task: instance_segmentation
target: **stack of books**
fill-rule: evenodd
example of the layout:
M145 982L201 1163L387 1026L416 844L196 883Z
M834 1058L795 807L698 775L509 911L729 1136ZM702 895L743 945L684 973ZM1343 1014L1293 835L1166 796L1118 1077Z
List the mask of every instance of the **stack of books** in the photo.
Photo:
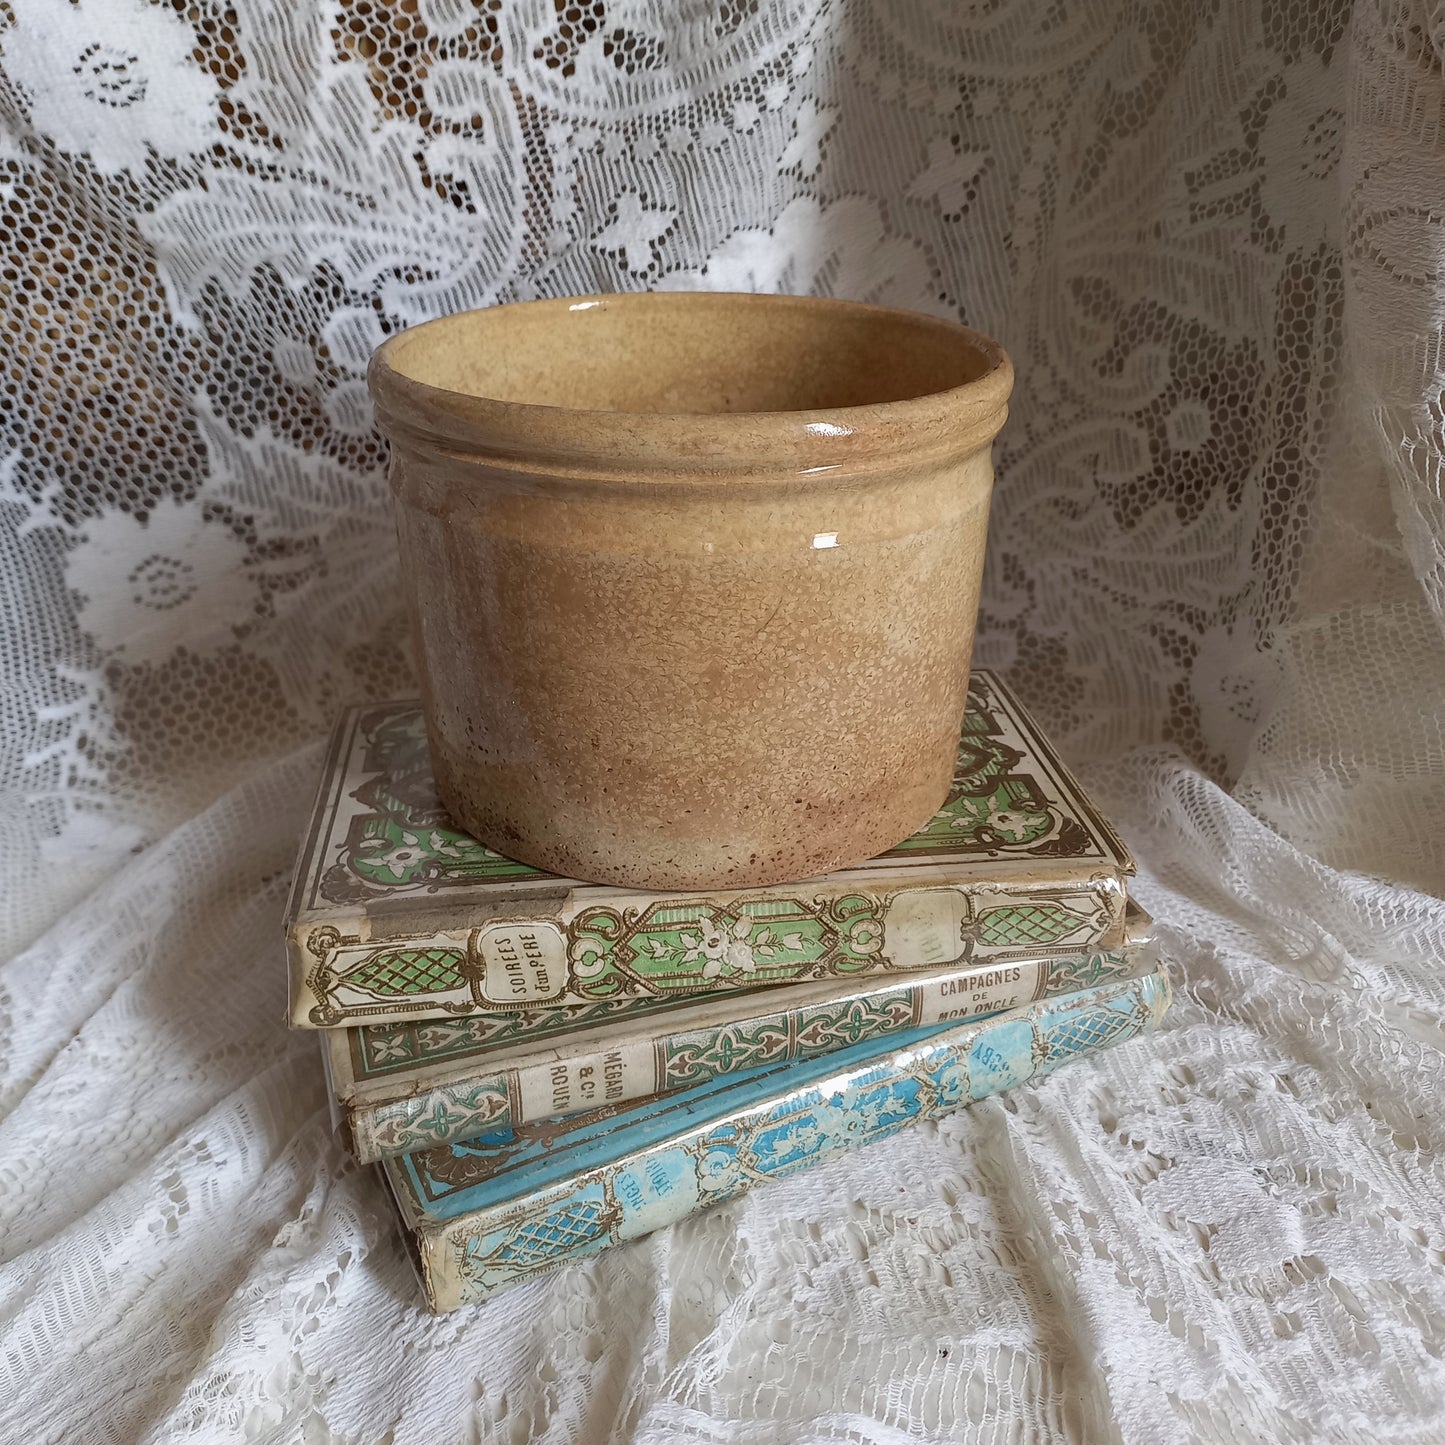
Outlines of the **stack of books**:
M455 1308L1006 1088L1157 1026L1170 994L1147 915L1128 899L1131 856L997 675L973 673L953 787L941 810L915 835L866 865L791 885L701 894L649 894L561 879L502 857L453 827L435 797L421 709L414 701L352 708L335 729L287 912L292 1026L319 1031L340 1135L359 1160L381 1166L432 1310Z

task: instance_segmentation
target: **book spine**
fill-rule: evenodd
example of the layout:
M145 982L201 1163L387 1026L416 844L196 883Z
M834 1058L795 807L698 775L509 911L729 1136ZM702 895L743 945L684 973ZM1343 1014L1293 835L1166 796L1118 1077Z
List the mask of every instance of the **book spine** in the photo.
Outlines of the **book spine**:
M706 1207L739 1197L760 1182L788 1175L1026 1081L1037 1080L1060 1065L1156 1028L1169 1002L1168 978L1162 967L1144 977L955 1028L792 1092L776 1093L717 1122L682 1132L641 1145L626 1157L530 1196L422 1227L416 1234L416 1255L429 1306L438 1313L475 1303L509 1286L675 1222Z
M1124 944L1127 897L1120 874L1100 870L1066 882L1023 880L944 884L935 878L818 891L818 881L785 889L697 898L625 896L575 909L566 904L553 916L503 920L389 941L371 936L371 923L359 918L352 934L333 922L297 924L289 939L293 1027L319 1028L513 1011L551 1005L580 1006L608 1000L684 997L701 992L825 978L861 978L880 973L1072 953Z
M745 1015L690 1028L685 1016L659 1020L652 1035L628 1024L571 1037L556 1037L498 1070L479 1060L471 1069L404 1097L343 1105L341 1133L361 1163L475 1137L479 1134L689 1087L716 1077L775 1062L816 1057L856 1043L924 1025L977 1018L1102 983L1140 976L1158 965L1157 946L1145 942L1118 949L953 970L913 982L902 980L789 1008L786 991L768 990L769 1009L757 999L738 999Z

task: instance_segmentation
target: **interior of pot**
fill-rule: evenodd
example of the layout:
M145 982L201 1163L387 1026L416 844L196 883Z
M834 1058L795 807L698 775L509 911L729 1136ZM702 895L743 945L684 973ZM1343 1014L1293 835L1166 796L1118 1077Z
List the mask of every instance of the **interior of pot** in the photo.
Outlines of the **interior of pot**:
M714 293L655 293L519 304L460 314L414 328L388 346L388 362L401 376L441 390L498 401L591 411L678 414L765 413L836 409L907 400L951 390L986 375L1002 362L996 348L963 327L917 313L812 298Z

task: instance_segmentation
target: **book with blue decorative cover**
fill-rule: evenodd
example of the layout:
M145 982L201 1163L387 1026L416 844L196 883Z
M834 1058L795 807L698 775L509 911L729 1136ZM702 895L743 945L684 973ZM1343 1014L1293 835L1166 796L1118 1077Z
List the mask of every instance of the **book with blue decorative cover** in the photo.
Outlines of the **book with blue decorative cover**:
M321 1036L341 1132L361 1162L469 1138L485 1132L687 1087L717 1076L789 1059L806 1058L922 1025L973 1018L1112 980L1138 976L1158 965L1147 914L1130 902L1126 942L1116 949L845 979L825 979L741 992L719 991L685 998L597 1003L581 1009L556 1006L451 1020L428 1020L322 1031Z
M713 1204L1010 1087L1040 1078L1062 1064L1156 1028L1169 1002L1168 976L1161 965L1141 978L1100 986L968 1024L937 1024L862 1042L820 1057L728 1074L676 1093L495 1133L386 1160L382 1166L395 1198L430 1308L438 1313L483 1300L497 1291L668 1225Z
M1127 850L997 675L978 670L972 676L953 786L941 809L918 833L869 863L799 883L737 892L651 894L557 878L504 858L452 826L437 800L418 703L369 704L344 713L332 741L286 916L293 1027L323 1028L483 1015L552 1006L584 1008L611 1001L678 1000L706 992L1115 949L1125 942L1126 881L1134 866Z

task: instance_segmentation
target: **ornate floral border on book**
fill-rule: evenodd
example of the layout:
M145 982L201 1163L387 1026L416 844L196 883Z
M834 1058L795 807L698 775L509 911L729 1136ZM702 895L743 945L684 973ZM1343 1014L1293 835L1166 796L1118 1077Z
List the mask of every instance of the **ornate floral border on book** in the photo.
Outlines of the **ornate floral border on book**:
M326 831L330 861L319 880L317 902L347 906L412 892L430 892L551 876L502 856L453 826L436 798L422 713L416 704L387 704L361 711L346 755L337 759L346 776ZM904 860L915 855L996 858L1111 860L1124 851L1111 830L1083 796L1060 786L1065 769L989 674L977 671L972 675L952 788L943 806L924 827L881 857ZM347 798L363 807L342 821L341 803Z

